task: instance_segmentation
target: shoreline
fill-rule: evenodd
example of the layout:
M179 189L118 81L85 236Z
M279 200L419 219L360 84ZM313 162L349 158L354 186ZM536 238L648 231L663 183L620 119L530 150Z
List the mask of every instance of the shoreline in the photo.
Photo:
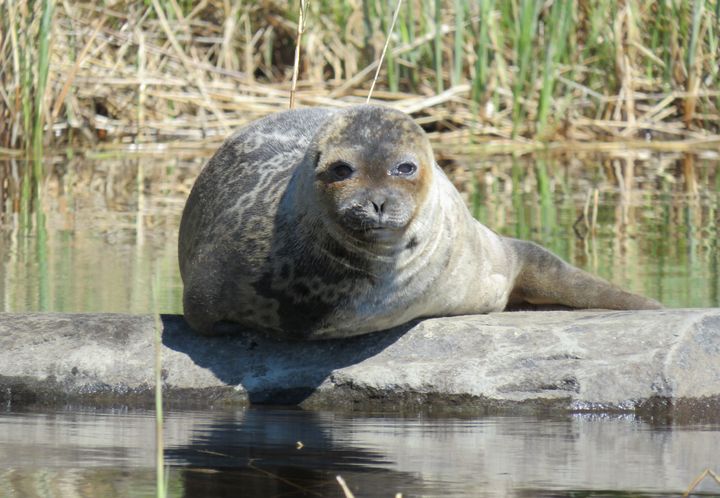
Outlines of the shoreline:
M581 311L511 312L421 320L390 330L347 339L303 342L279 342L253 332L207 339L192 332L179 315L162 315L162 373L164 402L175 407L245 406L251 404L297 405L312 409L377 410L392 412L421 411L484 414L632 413L642 417L670 417L677 420L718 419L720 406L720 308L640 311ZM0 399L7 407L68 404L145 406L154 396L154 350L155 318L151 315L45 313L0 313Z

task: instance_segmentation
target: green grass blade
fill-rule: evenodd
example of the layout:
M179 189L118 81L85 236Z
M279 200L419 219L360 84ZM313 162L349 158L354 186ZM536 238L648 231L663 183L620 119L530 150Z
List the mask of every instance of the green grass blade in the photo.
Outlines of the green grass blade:
M556 80L556 65L558 61L564 54L569 36L572 19L572 0L558 0L553 5L550 18L545 27L545 32L549 34L546 45L542 84L538 104L537 127L539 136L544 135Z
M524 116L524 110L520 102L521 97L530 97L526 94L531 90L531 85L528 81L529 76L532 72L532 51L536 30L539 11L542 4L541 0L522 0L519 14L520 18L515 31L515 59L518 68L513 86L513 108L512 113L513 119L512 136L516 138L520 124Z
M477 56L475 68L475 74L472 83L472 90L471 97L474 102L479 103L485 93L488 81L490 58L490 48L489 29L491 21L490 15L494 7L494 0L481 0L479 26L477 38Z
M435 0L434 17L434 27L435 31L434 48L434 60L436 84L436 91L438 94L444 91L444 86L442 68L442 31L441 0Z
M454 45L454 55L452 79L452 85L457 87L460 83L463 72L464 48L464 28L465 0L455 0L455 22Z
M688 74L693 74L695 70L698 40L699 33L705 4L704 0L695 0L693 6L693 13L691 30L691 34L689 42L689 47L686 53L686 65Z
M44 110L44 99L49 69L49 51L53 5L53 0L43 0L42 10L42 17L40 27L38 45L38 79L35 91L35 102L33 132L32 132L35 180L39 182L42 176L42 166L43 136Z

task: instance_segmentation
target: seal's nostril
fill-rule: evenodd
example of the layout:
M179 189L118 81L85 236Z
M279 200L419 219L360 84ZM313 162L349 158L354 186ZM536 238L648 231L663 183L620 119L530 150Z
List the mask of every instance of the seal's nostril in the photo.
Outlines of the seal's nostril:
M376 213L380 214L384 213L385 200L384 202L384 200L376 202L372 200L370 201Z

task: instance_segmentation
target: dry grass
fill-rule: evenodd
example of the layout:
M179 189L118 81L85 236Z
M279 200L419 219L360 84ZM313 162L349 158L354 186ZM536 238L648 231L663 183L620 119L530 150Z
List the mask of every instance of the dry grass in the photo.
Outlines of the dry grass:
M720 136L720 40L719 0L670 1L628 0L620 6L604 0L532 2L405 0L373 98L410 113L439 140L462 140L464 145L475 146L498 140L525 147L560 141L692 141L713 144ZM22 149L32 141L31 118L40 116L42 140L52 147L102 145L143 148L144 144L216 142L244 122L288 107L300 2L251 2L208 0L198 3L161 0L104 4L57 2L48 34L42 33L41 1L11 0L0 5L0 153ZM346 0L309 2L297 86L297 106L344 106L364 102L391 23L395 2ZM47 87L40 85L39 53L46 35L50 37ZM535 27L529 37L515 31L519 21ZM37 93L43 106L32 106Z
M720 477L714 472L708 468L698 475L691 484L687 491L682 495L682 498L688 497L702 481L708 477L711 477L720 486Z

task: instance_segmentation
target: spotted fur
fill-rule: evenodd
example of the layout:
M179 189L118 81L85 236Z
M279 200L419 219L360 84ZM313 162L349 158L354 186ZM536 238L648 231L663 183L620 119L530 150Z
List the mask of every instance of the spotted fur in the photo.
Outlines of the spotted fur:
M418 317L488 312L504 309L509 302L557 303L572 307L658 307L656 302L625 292L566 263L539 246L499 236L473 219L456 190L435 162L428 139L420 127L403 113L376 106L357 106L342 110L306 109L282 112L249 124L227 140L201 172L188 199L180 226L179 254L186 320L198 331L211 335L224 320L292 338L344 337L389 328ZM333 178L333 166L345 161L355 169L349 179ZM417 171L406 177L393 173L393 166L404 161L417 165Z

